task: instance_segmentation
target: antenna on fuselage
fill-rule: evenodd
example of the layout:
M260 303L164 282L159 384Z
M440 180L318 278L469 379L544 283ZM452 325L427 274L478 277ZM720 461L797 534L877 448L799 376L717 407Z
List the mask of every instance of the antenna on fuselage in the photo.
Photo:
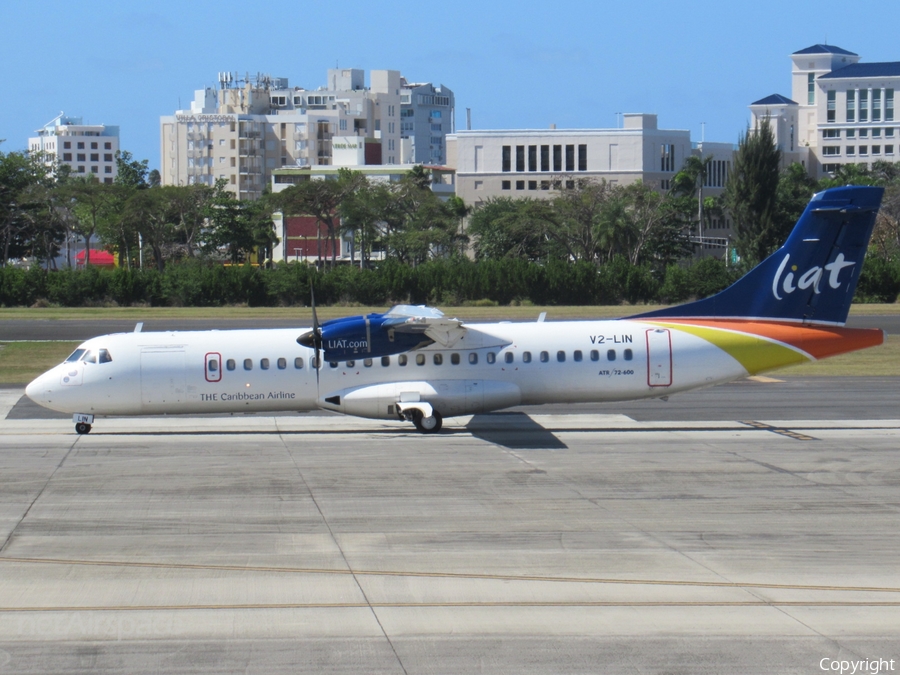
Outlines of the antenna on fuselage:
M143 326L143 322L138 322L135 327L134 332L139 334L142 330Z

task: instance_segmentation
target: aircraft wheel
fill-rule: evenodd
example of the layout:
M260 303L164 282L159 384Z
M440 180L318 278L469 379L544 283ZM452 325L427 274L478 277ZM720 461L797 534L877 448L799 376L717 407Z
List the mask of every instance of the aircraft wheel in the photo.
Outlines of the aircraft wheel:
M431 434L439 432L442 426L442 417L437 411L433 411L432 417L425 417L420 411L416 411L413 417L413 421L418 431L425 434Z
M92 428L90 424L82 423L77 423L75 426L76 433L81 434L86 434L90 433L91 429Z

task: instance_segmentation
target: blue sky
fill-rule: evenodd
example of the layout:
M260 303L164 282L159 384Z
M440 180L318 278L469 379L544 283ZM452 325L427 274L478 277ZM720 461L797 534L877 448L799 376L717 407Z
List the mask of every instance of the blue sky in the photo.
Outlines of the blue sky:
M0 150L24 150L32 132L62 111L91 123L119 124L122 146L154 168L159 166L159 117L189 103L195 89L215 84L218 71L259 72L290 79L290 84L313 88L324 85L327 68L399 69L408 79L446 85L456 93L457 128L465 127L465 108L472 108L473 128L599 128L616 126L618 112L656 112L662 128L689 129L697 141L704 121L706 141L736 142L748 121L748 104L775 92L790 96L790 53L823 41L859 53L866 62L900 60L896 36L896 11L890 3L861 0L855 2L758 0L752 3L700 0L510 2L432 2L289 0L244 1L166 0L139 2L97 0L6 0L0 7L0 59L8 76L0 101Z

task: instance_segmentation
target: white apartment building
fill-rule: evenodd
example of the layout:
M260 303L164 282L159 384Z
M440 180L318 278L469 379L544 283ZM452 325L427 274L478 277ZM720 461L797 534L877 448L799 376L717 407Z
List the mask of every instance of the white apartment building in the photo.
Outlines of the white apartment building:
M437 87L430 83L409 83L405 78L401 78L401 162L405 164L444 165L447 160L447 136L455 132L455 101L453 92L444 85Z
M85 175L92 174L104 183L112 183L117 173L115 154L119 149L119 127L107 125L85 125L81 117L72 117L61 114L36 131L38 135L29 139L29 152L33 154L42 153L47 166L55 171L58 166L68 165L73 175Z
M861 63L859 55L836 46L817 44L792 54L792 99L776 94L751 104L752 125L768 116L775 132L776 141L784 153L786 162L798 161L804 164L813 177L819 178L834 171L842 164L864 163L869 165L876 161L896 162L899 158L900 126L895 115L895 93L900 87L900 62Z
M692 145L689 131L658 129L656 114L626 113L623 117L623 128L605 129L488 130L461 130L451 137L449 165L457 169L457 194L468 204L477 206L490 197L552 197L554 181L574 182L578 178L603 179L614 184L626 184L641 181L662 190L669 190L671 178L682 168L685 158L700 151ZM703 156L713 156L708 188L715 189L723 188L732 159L733 148L731 144L704 143L702 148Z
M161 118L161 180L163 185L212 184L223 178L228 188L240 199L257 199L270 181L274 169L291 166L300 167L333 165L335 152L360 150L365 164L398 163L401 155L400 115L401 77L399 71L373 70L370 74L370 86L365 88L363 71L358 69L330 69L328 73L328 86L315 90L289 87L287 79L262 76L241 80L228 73L219 74L219 89L209 88L197 91L190 108Z

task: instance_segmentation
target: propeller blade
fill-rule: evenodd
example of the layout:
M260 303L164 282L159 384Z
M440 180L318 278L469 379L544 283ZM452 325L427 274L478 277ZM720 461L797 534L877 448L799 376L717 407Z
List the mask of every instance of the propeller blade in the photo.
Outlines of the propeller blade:
M315 365L317 384L317 390L318 392L321 364L322 336L322 330L317 317L314 290L314 286L311 279L310 284L311 306L313 322L312 340L315 353Z

